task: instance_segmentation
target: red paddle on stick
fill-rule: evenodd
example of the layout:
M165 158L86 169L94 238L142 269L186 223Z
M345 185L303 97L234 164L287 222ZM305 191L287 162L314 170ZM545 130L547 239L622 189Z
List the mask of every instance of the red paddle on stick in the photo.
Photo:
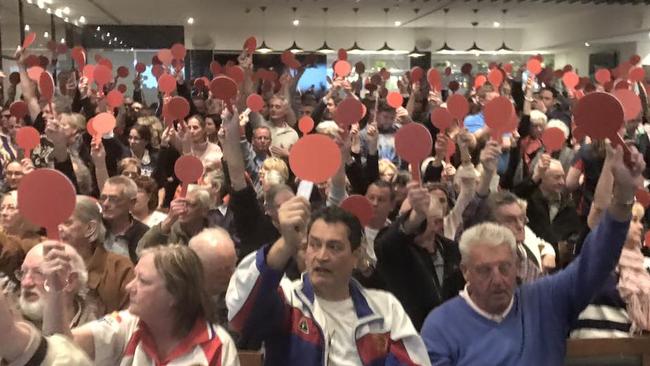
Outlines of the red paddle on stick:
M18 146L24 150L24 154L25 158L30 158L32 150L37 147L40 143L40 135L38 131L34 128L30 126L25 126L17 130L16 135L16 142Z
M30 222L46 229L48 238L54 240L59 240L58 225L70 217L74 210L76 201L76 194L74 186L66 176L57 170L51 169L37 169L26 175L22 179L18 187L18 208L22 216Z
M578 101L574 108L574 118L577 128L579 128L588 136L596 140L602 140L608 137L614 146L622 145L624 152L624 161L629 167L631 164L631 151L618 132L624 122L624 112L623 107L617 98L609 93L599 92L594 92L586 95Z
M314 183L323 183L336 174L342 163L340 150L336 143L330 137L319 134L310 134L303 137L294 144L290 151L289 164L295 175L301 179L297 194L309 200Z
M418 182L421 182L420 171L420 164L431 154L433 143L431 135L427 128L420 124L416 123L411 123L399 129L395 136L395 147L397 155L411 164L413 179Z
M201 160L194 156L188 155L184 155L177 160L174 167L174 171L177 178L182 182L182 186L180 196L184 198L186 195L189 184L196 183L203 174L204 168Z
M341 203L340 207L356 216L360 222L363 227L367 226L372 218L374 213L373 207L369 200L365 196L359 195L352 195L347 198Z

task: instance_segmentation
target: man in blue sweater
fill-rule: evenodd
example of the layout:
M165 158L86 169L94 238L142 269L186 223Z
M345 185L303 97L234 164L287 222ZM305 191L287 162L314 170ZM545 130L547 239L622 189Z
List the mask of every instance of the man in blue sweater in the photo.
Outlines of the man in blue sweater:
M563 271L517 288L516 243L512 232L504 227L490 223L478 225L464 232L459 243L462 258L461 267L467 284L460 296L431 311L423 326L422 334L432 365L563 365L566 350L565 341L571 324L588 304L617 263L628 229L635 192L645 165L641 154L633 152L629 169L623 162L623 153L620 147L616 151L612 171L615 183L612 203L600 224L587 238L580 256Z

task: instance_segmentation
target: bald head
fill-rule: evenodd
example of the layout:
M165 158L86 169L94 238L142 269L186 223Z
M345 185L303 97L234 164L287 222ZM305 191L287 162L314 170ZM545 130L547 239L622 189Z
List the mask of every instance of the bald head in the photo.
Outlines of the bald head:
M205 229L190 240L189 245L199 257L203 266L208 293L212 296L225 292L237 262L237 256L234 243L227 231L221 228L217 227Z

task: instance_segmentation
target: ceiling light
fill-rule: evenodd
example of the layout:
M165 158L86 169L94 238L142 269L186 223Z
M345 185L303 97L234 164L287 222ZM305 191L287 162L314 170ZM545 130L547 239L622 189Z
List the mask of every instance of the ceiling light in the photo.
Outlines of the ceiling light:
M61 38L60 43L64 44L65 42L65 38Z
M425 54L418 50L417 46L415 46L413 50L407 55L412 58L417 58L425 56Z
M324 24L323 28L324 38L324 42L322 46L315 51L322 54L330 54L335 52L332 48L328 46L327 41L327 28L328 18L327 16L328 8L322 8L322 9L324 13Z
M357 44L358 26L358 15L359 7L354 7L353 10L355 14L355 25L354 36L355 38L353 46L347 49L348 54L362 54L366 52L366 50L362 48Z
M117 41L119 39L116 37L115 36L114 41Z
M45 38L49 38L49 32L45 31L43 34L44 39Z
M46 11L47 14L52 14L52 9L51 8L47 8Z
M41 9L43 9L45 6L45 4L43 0L38 0L37 2L37 6Z
M31 0L27 0L28 5L29 4L33 4L33 1Z
M55 14L56 16L61 18L62 16L63 18L63 12L61 8L59 8L55 10Z
M300 53L304 51L301 47L300 48L294 40L292 44L287 50L295 54Z
M110 32L107 32L106 35L108 37L110 37Z
M501 25L502 24L496 21L493 22L493 27L496 28L500 27Z
M589 42L585 42L584 44L586 47L590 47L590 43Z
M67 24L69 21L69 17L64 17L64 20Z
M29 24L27 24L24 26L24 30L26 31L30 31L31 28L30 28Z
M63 13L67 15L71 14L70 13L70 8L67 6L63 8Z
M262 54L266 54L274 51L269 47L266 45L265 41L263 41L259 48L255 51Z
M84 16L80 16L78 20L80 22L78 23L85 24L86 24L86 18Z
M100 31L101 29L101 27L99 26L97 26L96 31Z
M395 21L394 24L397 28L398 27L402 25L402 22L400 21Z
M444 27L443 29L444 43L442 47L436 50L437 53L441 53L443 54L448 53L456 51L448 45L447 42L447 15L449 11L449 8L445 8L444 10L443 8L444 14Z
M298 19L294 19L292 22L293 26L299 26L300 24L300 20Z
M194 19L193 17L189 17L187 20L187 23L191 25L194 24Z
M502 29L502 45L497 49L496 50L497 53L510 53L514 51L514 50L506 45L505 40L505 33L506 31L505 26ZM502 9L502 16L501 20L503 24L505 24L505 20L508 9Z

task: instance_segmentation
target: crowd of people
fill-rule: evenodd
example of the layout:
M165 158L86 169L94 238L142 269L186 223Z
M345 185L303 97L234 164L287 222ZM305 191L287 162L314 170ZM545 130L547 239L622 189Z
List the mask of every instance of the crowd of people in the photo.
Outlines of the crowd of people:
M471 114L442 131L431 122L431 111L445 106L451 90L431 88L424 80L412 80L409 73L399 76L403 105L395 107L387 101L386 76L360 73L354 82L335 76L326 90L300 92L296 87L304 69L283 72L276 81L256 78L251 55L243 51L238 61L245 74L235 100L224 102L177 70L166 70L176 78L176 92L191 106L187 119L171 122L162 113L170 95L145 104L138 75L134 90L117 109L108 108L104 95L114 84L95 90L91 80L74 71L58 70L58 90L51 103L44 101L28 75L27 51L19 47L16 56L20 77L1 98L0 151L2 190L0 211L0 360L12 365L239 365L238 350L260 351L267 365L563 365L567 339L630 337L650 332L650 263L643 242L648 218L638 192L646 192L649 112L643 83L630 85L644 105L639 115L626 121L620 131L632 153L624 159L623 146L574 135L573 109L577 94L563 87L560 79L550 79L538 90L534 75L522 80L522 70L510 72L500 86L487 83L465 91ZM56 169L69 178L77 193L73 214L58 225L59 240L46 239L44 230L20 215L17 190L24 176L43 168ZM340 149L342 165L331 179L315 184L309 196L296 192L300 182L289 162L293 147L305 134L297 122L305 116L314 120L314 133L330 137ZM434 142L428 158L419 165L409 164L395 149L395 134L411 123L426 127ZM497 139L485 121L484 107L497 96L509 97L517 114L517 128ZM173 166L185 154L198 158L203 166L203 176L183 194ZM350 127L336 123L337 106L352 97L364 104L365 116ZM115 114L117 125L99 140L87 133L86 122L102 111ZM31 125L41 134L40 145L27 156L16 140L17 129ZM541 138L548 128L560 129L565 137L560 150L548 152ZM341 204L351 195L363 196L372 209L365 218ZM20 119L10 112L18 89L29 113ZM265 101L260 112L245 110L247 97L257 92Z

